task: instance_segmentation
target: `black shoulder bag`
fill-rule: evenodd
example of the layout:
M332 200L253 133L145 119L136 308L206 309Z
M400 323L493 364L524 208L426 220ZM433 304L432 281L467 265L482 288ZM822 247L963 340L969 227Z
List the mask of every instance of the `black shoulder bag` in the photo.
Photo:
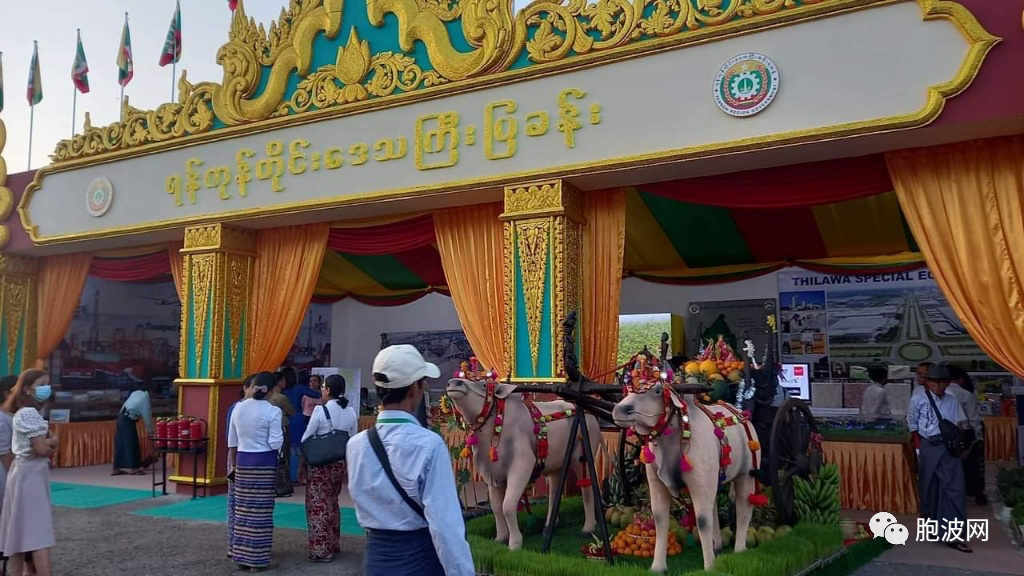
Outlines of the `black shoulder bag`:
M388 457L375 426L371 426L367 431L368 437L371 445L382 466L385 473L393 486L402 498L420 517L425 519L425 515L423 507L410 497L408 493L402 488L394 474Z
M937 407L931 392L926 389L925 393L938 420L940 433L948 452L955 458L962 459L966 454L962 432L957 424L943 418Z
M324 466L345 460L349 435L347 431L334 429L326 404L321 407L331 429L327 434L311 436L301 443L301 450L306 463L314 468Z

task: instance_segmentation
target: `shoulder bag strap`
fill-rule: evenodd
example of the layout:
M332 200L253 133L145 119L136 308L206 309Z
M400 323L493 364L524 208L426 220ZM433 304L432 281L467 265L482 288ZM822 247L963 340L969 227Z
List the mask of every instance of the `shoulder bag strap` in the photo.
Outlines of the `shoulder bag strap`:
M395 477L385 450L375 426L371 426L367 431L369 440L372 447L382 466L385 473L393 486L402 498L421 518L425 519L425 514L422 506L413 500L401 486Z
M329 411L326 404L319 406L321 407L324 414L329 425L332 430L334 429L329 412Z
M931 393L929 390L925 390L925 393L938 420L938 421L942 422L943 418Z

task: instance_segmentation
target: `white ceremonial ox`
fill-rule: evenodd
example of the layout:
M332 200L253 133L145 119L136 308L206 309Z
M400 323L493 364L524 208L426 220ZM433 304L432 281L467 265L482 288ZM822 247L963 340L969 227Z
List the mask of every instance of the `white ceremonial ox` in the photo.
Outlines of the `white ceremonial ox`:
M692 501L706 570L713 569L716 553L723 546L716 501L719 485L732 483L731 496L736 504L736 535L745 534L750 524L754 502L764 502L751 472L757 471L761 448L752 425L735 407L724 402L707 406L697 403L692 393L682 396L673 391L671 374L663 372L643 355L639 355L626 377L627 396L614 407L612 415L617 426L633 430L644 446L641 458L645 463L655 527L656 540L651 572L665 572L670 510L673 498L679 496L682 489L687 487ZM735 552L746 550L746 538L736 537Z
M507 542L510 549L521 549L523 537L518 524L518 506L527 487L539 476L545 476L551 494L557 484L567 447L572 446L572 466L577 478L585 478L581 457L583 453L582 435L578 433L571 443L568 438L576 406L566 401L532 402L515 392L515 385L498 383L493 374L464 369L460 377L452 378L447 385L447 393L466 423L467 445L472 451L474 469L488 486L489 498L496 522L496 541ZM584 533L589 534L595 530L596 518L592 491L584 489L582 493L585 511ZM597 419L587 414L586 419L593 453L598 453L602 438ZM552 510L549 506L547 522L551 522Z

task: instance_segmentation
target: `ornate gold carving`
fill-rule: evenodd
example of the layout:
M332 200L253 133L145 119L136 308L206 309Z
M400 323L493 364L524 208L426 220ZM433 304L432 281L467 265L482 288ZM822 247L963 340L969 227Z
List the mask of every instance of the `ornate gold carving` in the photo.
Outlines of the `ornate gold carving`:
M515 315L517 293L516 289L515 262L517 257L516 248L514 222L505 222L503 226L503 270L505 285L505 295L506 299L504 307L506 319L505 342L506 370L505 375L511 376L516 374L516 313Z
M0 253L0 274L7 275L16 275L29 276L33 277L37 274L38 268L37 259L24 257L8 254Z
M405 94L420 88L502 74L526 77L541 69L510 69L524 55L536 65L583 66L596 61L704 41L729 34L818 17L870 5L872 0L667 0L569 0L533 2L517 13L508 0L374 0L366 3L370 25L383 26L389 14L398 20L398 42L403 54L381 53L370 56L361 46L341 68L356 73L361 67L354 56L364 57L377 72L369 75L369 85L342 80L337 64L310 73L314 40L320 33L333 40L342 30L342 0L290 0L289 8L267 29L246 16L242 2L233 16L228 41L216 54L224 71L221 83L189 84L184 71L179 82L180 100L147 113L128 106L124 121L96 129L87 122L84 133L59 144L52 158L59 163L212 131L214 115L227 126L237 126L297 112L343 106L394 93L395 89L371 89L371 84L399 86ZM928 14L950 14L974 41L992 39L965 10L942 0L918 0ZM419 41L426 49L431 71L426 72L408 56ZM469 52L456 47L446 25L459 20ZM286 99L288 86L295 73L301 80L298 92ZM340 50L339 61L351 49L351 44ZM398 69L401 74L391 77L383 71ZM965 86L969 78L957 81Z
M6 126L2 119L0 119L0 250L6 247L10 238L9 230L5 223L11 214L14 207L14 195L10 188L6 186L8 175L8 171L6 162L2 155L6 144Z
M227 303L226 308L230 316L229 337L226 339L230 348L231 362L232 366L237 366L238 345L241 335L243 317L248 307L248 295L250 271L250 258L242 256L233 256L228 259L227 290Z
M5 278L3 284L3 312L5 317L8 341L7 353L8 357L8 366L16 372L20 367L15 366L20 330L28 308L29 300L29 289L30 281L25 278Z
M253 252L255 245L255 232L248 230L217 224L189 227L185 229L184 251L189 252L214 250L248 252Z
M548 260L551 222L547 219L516 222L516 228L521 280L523 287L526 316L533 370L536 375L538 370L541 326L544 300L548 275Z
M197 254L189 256L191 272L190 276L193 308L191 316L191 320L194 324L196 343L195 372L200 375L203 358L203 348L205 340L206 320L214 287L214 274L217 254ZM214 330L219 329L214 323Z
M325 109L344 104L363 101L371 97L381 97L391 95L397 90L407 92L448 82L435 71L423 71L410 56L388 51L371 56L368 41L359 41L356 29L352 28L347 46L339 50L336 64L322 67L300 82L289 101L283 102L275 114L280 117L313 109Z
M527 216L552 216L565 215L577 221L582 221L583 210L581 197L572 186L562 180L555 180L522 186L505 188L505 209L501 219L520 218Z

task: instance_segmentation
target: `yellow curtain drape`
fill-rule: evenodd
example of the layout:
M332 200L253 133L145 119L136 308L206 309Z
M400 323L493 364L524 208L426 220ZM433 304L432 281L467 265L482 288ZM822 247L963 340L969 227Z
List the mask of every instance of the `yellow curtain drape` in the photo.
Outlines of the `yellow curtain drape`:
M587 222L583 236L583 310L581 315L582 361L584 374L602 381L609 381L616 366L618 343L621 283L623 268L625 237L626 201L624 189L617 189L600 192L586 193L584 213Z
M41 360L47 359L64 337L80 302L82 292L92 261L92 253L79 253L46 257L41 261L38 276L38 310L37 357Z
M174 283L180 302L184 303L184 297L182 285L183 281L184 257L181 251L183 248L183 242L173 242L168 244L167 249L171 271Z
M250 372L275 370L285 360L301 327L317 281L326 249L330 226L328 222L262 230L258 233L252 297L248 327L250 338L247 353L247 365Z
M886 156L894 187L911 230L933 274L952 307L978 345L994 360L1017 375L1024 376L1024 218L1024 138L1013 137L891 153Z
M503 206L498 203L447 209L433 214L438 248L452 299L471 348L484 367L496 370L503 376L510 374L505 349L505 333L509 328L506 323L503 260L503 225L499 218Z

